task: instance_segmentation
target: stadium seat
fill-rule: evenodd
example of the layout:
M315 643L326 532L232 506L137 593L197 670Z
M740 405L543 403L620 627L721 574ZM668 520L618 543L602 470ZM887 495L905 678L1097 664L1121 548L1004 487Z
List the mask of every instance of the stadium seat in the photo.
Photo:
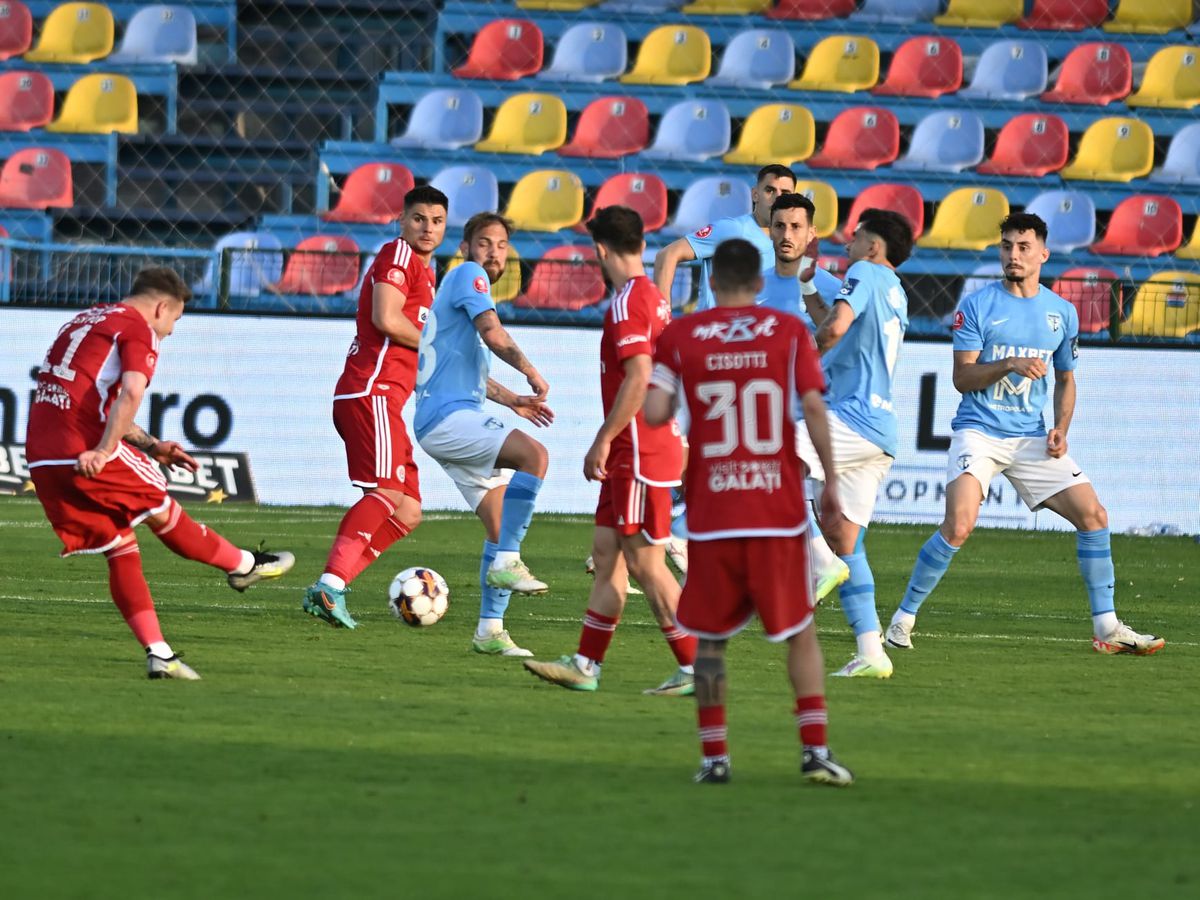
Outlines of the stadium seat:
M653 145L642 153L645 157L699 162L726 153L730 147L732 126L729 111L721 100L684 100L668 108L661 118Z
M475 150L481 152L530 154L537 155L562 146L567 137L567 112L563 101L553 94L541 93L524 93L509 96L496 112L488 137L475 145Z
M46 126L53 118L54 108L54 91L52 83L48 77L40 72L8 71L0 75L0 131L25 131Z
M45 127L52 132L104 134L114 132L136 134L138 130L138 107L136 90L132 81L121 75L91 74L83 77L73 84L67 93L58 118Z
M768 18L786 20L822 20L847 16L854 12L856 7L856 0L780 0L776 5L765 13Z
M414 187L413 175L407 167L397 163L374 162L361 165L350 172L343 186L336 207L319 215L325 221L354 222L385 224L397 220L403 212L405 194Z
M1064 121L1055 115L1036 113L1026 113L1009 120L1000 131L991 158L977 168L979 174L1038 177L1060 170L1066 164L1069 154L1069 131Z
M1148 63L1138 91L1127 97L1125 102L1128 107L1153 107L1183 109L1191 109L1200 104L1200 65L1196 46L1170 46L1162 49L1155 53Z
M404 134L391 139L392 146L431 149L455 149L478 142L482 136L483 122L483 107L480 98L474 91L464 88L435 89L423 95L410 110L407 127Z
M932 19L935 24L942 26L979 28L994 28L1018 21L1024 15L1024 0L950 0L945 13Z
M23 54L30 48L32 41L32 16L28 7L19 0L8 0L0 5L0 61Z
M965 278L959 294L958 303L961 303L963 299L985 288L1003 277L1003 267L997 262L988 262L973 269L969 276Z
M1155 257L1173 251L1181 245L1183 236L1182 208L1173 198L1161 195L1136 195L1122 200L1112 212L1104 237L1090 248L1093 253L1118 255Z
M1080 334L1094 334L1109 329L1113 301L1114 286L1119 282L1116 273L1108 269L1091 267L1075 267L1064 272L1054 281L1051 290L1072 304L1078 311Z
M1009 204L1005 194L993 189L968 187L954 190L938 204L931 229L918 242L918 246L926 248L981 250L1000 242L999 224L1009 213Z
M1154 274L1138 288L1131 307L1129 317L1121 326L1121 335L1157 337L1183 338L1200 330L1200 274L1192 272L1165 271Z
M663 234L675 237L692 232L721 218L741 216L752 210L751 188L745 181L719 176L705 176L689 184L681 196L673 222L663 229Z
M844 92L848 93L871 88L879 81L880 55L878 45L869 37L846 35L834 35L823 39L813 47L806 61L801 77L788 83L789 89L802 90Z
M686 25L664 25L649 33L640 45L633 71L619 78L622 83L633 84L685 85L708 78L711 70L711 42L706 32L694 26Z
M813 152L815 144L815 123L811 112L801 105L781 103L764 105L752 111L743 124L737 147L723 157L725 163L761 166L774 163L786 165L807 159Z
M508 302L512 300L520 293L521 283L521 274L520 257L515 248L510 244L505 267L499 279L491 285L491 296L496 303ZM465 261L460 250L450 260L443 275Z
M222 283L218 274L220 264L227 266L229 294L233 296L258 296L266 286L279 280L283 269L282 243L276 235L266 232L253 232L239 231L222 236L213 247L219 262L210 263L206 270L202 281L193 288L198 294L211 295L219 291Z
M1068 252L1090 245L1095 241L1096 225L1096 208L1090 195L1084 192L1060 190L1051 190L1037 195L1025 206L1025 211L1040 216L1046 224L1048 233L1046 241L1047 248L1055 252Z
M1109 0L1033 0L1033 8L1029 15L1017 22L1019 28L1028 29L1059 31L1075 31L1097 27L1107 18L1109 10Z
M690 15L738 15L743 16L761 13L770 5L771 0L693 0L693 2L682 7L680 12Z
M841 111L829 126L823 149L806 161L809 168L872 169L892 162L898 157L900 140L898 120L890 111L881 108L857 107Z
M114 19L108 7L97 3L65 3L52 10L42 24L37 45L23 56L26 61L48 63L87 63L112 53L114 41Z
M601 209L616 205L625 206L635 210L642 217L644 232L649 233L659 230L667 223L668 195L665 183L657 175L637 173L620 173L607 179L597 190L589 220ZM580 223L576 230L585 231L584 224Z
M886 80L871 92L880 95L933 98L960 90L963 77L963 59L961 48L953 39L946 37L915 37L905 41L893 55Z
M965 109L931 112L919 121L913 132L907 153L893 164L895 169L943 172L956 172L978 165L983 157L985 146L985 134L983 122L977 114Z
M538 78L572 82L598 82L619 77L627 67L627 38L619 26L613 23L584 22L570 27L558 40L550 67L538 74Z
M993 43L986 48L978 61L970 86L959 92L959 98L1018 100L1040 94L1046 91L1048 77L1048 61L1045 49L1038 43L1028 40L1006 40Z
M338 294L352 290L358 281L359 269L359 248L354 240L345 236L317 235L303 239L290 254L280 280L267 286L269 290L282 294L309 294L319 296Z
M591 101L580 114L572 141L558 149L562 156L613 159L644 150L650 142L649 114L644 103L633 97L607 96Z
M641 15L651 15L660 13L673 12L682 4L683 0L603 0L603 5L601 10L604 14L623 13L635 13Z
M1119 0L1113 19L1103 25L1104 30L1111 32L1129 33L1162 34L1178 29L1185 29L1191 24L1193 17L1193 0L1154 0L1150 2L1143 0Z
M489 22L477 33L464 64L451 72L458 78L471 79L515 80L533 75L541 69L543 61L543 36L537 25L529 20L499 19Z
M924 199L918 190L910 185L885 183L872 185L857 195L849 211L844 227L831 237L835 243L847 243L852 240L862 212L872 208L893 210L906 218L912 227L914 239L920 237L924 230Z
M584 210L584 190L579 178L572 172L560 170L538 170L523 176L513 187L505 213L517 230L551 232L573 226L582 219Z
M71 207L74 203L71 164L66 155L58 150L34 147L19 150L6 160L0 173L0 207L35 209Z
M795 193L808 197L814 204L816 211L814 224L819 238L828 238L836 231L839 218L839 204L836 190L829 184L823 181L804 180L797 182Z
M853 21L889 23L906 25L929 21L941 11L941 0L862 0L861 8L851 16Z
M1196 227L1194 226L1191 238L1188 243L1176 250L1175 254L1176 258L1193 260L1200 259L1200 219L1198 218Z
M519 307L565 310L579 310L599 302L605 296L605 284L593 247L586 245L569 245L551 248L535 263L528 289L512 302Z
M1128 49L1117 43L1095 42L1079 45L1072 49L1061 65L1055 87L1041 96L1042 101L1103 106L1128 95L1132 87L1132 62Z
M175 63L183 65L196 65L198 58L197 25L193 12L183 6L151 5L139 9L128 22L119 50L109 58L107 62L124 64Z
M717 74L706 82L707 86L720 85L748 88L765 89L786 83L794 78L796 49L793 40L787 32L777 29L751 29L737 33L725 47Z
M499 190L496 175L486 167L470 165L456 165L442 169L431 179L430 184L448 197L447 227L461 227L474 213L496 210L499 206Z
M1147 175L1153 167L1154 137L1149 126L1137 119L1121 117L1108 117L1092 123L1081 138L1074 161L1059 173L1065 179L1126 182Z
M516 0L516 7L523 9L541 10L563 12L578 12L597 4L600 0Z
M1193 123L1181 129L1172 137L1162 167L1152 172L1149 177L1153 181L1176 183L1200 184L1200 123Z

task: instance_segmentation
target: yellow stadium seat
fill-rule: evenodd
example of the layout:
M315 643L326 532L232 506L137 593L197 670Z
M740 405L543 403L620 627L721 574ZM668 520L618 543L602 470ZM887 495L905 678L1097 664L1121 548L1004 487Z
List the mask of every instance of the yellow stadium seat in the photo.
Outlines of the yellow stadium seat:
M475 145L477 151L499 153L514 153L538 155L548 150L556 149L565 143L567 135L567 112L563 101L551 94L539 93L521 93L507 98L497 111L487 138Z
M1015 22L1024 16L1024 0L951 0L945 13L934 18L933 22L939 25L980 28L991 28Z
M1125 102L1129 107L1144 106L1190 109L1200 104L1200 54L1194 46L1170 46L1157 51L1149 62L1140 86L1137 92L1126 98Z
M737 147L723 157L725 163L763 166L772 163L787 165L807 159L815 150L815 123L811 112L802 105L781 103L764 105L753 110L743 124Z
M112 52L114 44L114 22L112 14L105 5L94 3L66 3L53 9L43 23L37 46L22 57L25 61L81 64L105 57Z
M814 204L816 208L815 224L819 238L826 238L833 234L837 227L839 216L838 197L836 191L830 184L820 181L811 180L797 182L795 192L808 197Z
M1200 219L1198 219L1191 238L1187 244L1177 249L1174 254L1178 258L1195 260L1200 258Z
M496 303L512 301L521 292L521 275L520 258L515 248L510 245L505 268L498 281L491 285L491 296ZM456 252L447 265L446 273L465 261L461 252Z
M58 118L46 126L46 130L54 132L107 134L113 132L136 134L138 130L138 107L136 90L131 80L123 76L106 74L89 74L75 82L68 91Z
M800 90L851 92L868 89L876 85L879 77L880 55L878 45L868 37L845 35L834 35L824 39L814 46L806 62L802 76L788 84L789 88Z
M563 170L539 170L523 176L513 188L505 214L512 222L516 230L551 232L576 225L582 220L584 209L584 192L582 184L574 173Z
M1103 25L1104 30L1111 32L1161 34L1177 29L1184 29L1191 23L1193 15L1192 0L1121 0L1111 21Z
M1181 338L1200 331L1200 274L1190 272L1166 271L1155 274L1138 288L1129 317L1120 327L1120 334L1127 335Z
M771 0L694 0L696 1L682 7L681 12L686 14L701 15L748 15L761 13L771 6Z
M601 0L517 0L516 6L522 9L559 11L564 12L577 12L597 4ZM496 287L493 286L493 293Z
M633 70L619 79L624 84L643 84L683 85L703 80L709 76L712 62L711 42L706 32L694 26L686 25L664 25L649 33L641 44Z
M995 189L967 187L955 190L945 197L937 207L932 227L918 242L918 247L949 249L982 250L1000 242L999 224L1009 213L1009 204L1005 195Z
M1058 173L1065 179L1125 182L1147 175L1153 167L1154 149L1154 136L1149 126L1140 120L1124 117L1111 117L1097 120L1089 126L1082 137L1074 161Z

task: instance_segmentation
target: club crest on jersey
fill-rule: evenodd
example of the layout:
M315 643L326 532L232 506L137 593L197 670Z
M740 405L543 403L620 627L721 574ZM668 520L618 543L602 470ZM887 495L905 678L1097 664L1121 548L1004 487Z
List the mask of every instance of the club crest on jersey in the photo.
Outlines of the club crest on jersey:
M395 285L403 285L405 282L405 274L403 269L394 267L389 269L385 277L387 281Z
M1046 321L1052 332L1056 333L1060 330L1062 323L1062 318L1060 314L1056 313L1046 313Z
M965 314L961 311L955 311L952 328L954 330L959 330L963 328L965 323Z
M753 316L738 317L726 322L715 321L697 325L693 330L693 337L699 340L708 340L715 339L727 343L749 341L756 337L773 335L779 320L773 314L761 319Z
M859 281L858 279L850 278L846 278L839 293L842 296L848 296L852 294Z
M146 366L151 369L155 367L157 359L156 354L152 353L148 353L146 357Z
M423 306L418 308L418 323L422 325L426 323L429 313L429 308Z
M707 238L712 232L712 225L706 225L695 232L695 236L700 239Z
M486 280L483 276L477 276L474 280L473 284L475 292L482 294L486 294L488 291L488 284Z

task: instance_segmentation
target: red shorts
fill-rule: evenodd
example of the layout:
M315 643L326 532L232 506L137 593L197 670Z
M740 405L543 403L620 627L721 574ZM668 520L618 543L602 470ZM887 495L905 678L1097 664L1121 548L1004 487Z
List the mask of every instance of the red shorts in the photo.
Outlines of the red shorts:
M690 542L688 575L678 604L677 620L681 629L698 637L720 640L729 638L744 628L757 612L769 641L782 641L803 630L812 622L814 606L809 578L807 534L791 537L749 537Z
M403 401L398 397L372 395L363 397L335 400L333 406L334 425L345 444L350 482L361 488L382 488L400 491L420 501L418 471L413 456L413 448L401 415Z
M650 543L664 544L670 537L672 498L670 488L649 485L634 478L630 472L610 472L602 483L595 518L595 525L616 529L621 535L629 536L641 532Z
M39 499L47 517L64 545L63 556L81 553L102 553L117 545L139 523L149 516L165 511L172 503L166 492L166 482L157 464L138 451L123 444L96 478L88 478L76 472L72 465L31 466L30 473Z

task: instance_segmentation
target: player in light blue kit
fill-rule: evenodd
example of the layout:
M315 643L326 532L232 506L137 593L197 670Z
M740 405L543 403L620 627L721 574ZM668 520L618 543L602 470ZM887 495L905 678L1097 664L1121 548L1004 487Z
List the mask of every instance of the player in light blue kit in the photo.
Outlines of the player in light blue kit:
M954 386L963 396L953 421L946 480L945 520L920 550L905 595L887 630L888 645L910 650L916 614L974 528L987 488L996 474L1003 473L1030 510L1051 509L1077 528L1077 561L1088 593L1093 623L1093 648L1100 653L1150 655L1165 646L1163 638L1135 632L1117 618L1114 605L1115 579L1106 511L1082 469L1067 454L1067 434L1074 412L1076 393L1074 375L1078 353L1078 316L1075 307L1039 283L1041 268L1048 258L1046 223L1036 215L1018 212L1001 222L1000 255L1004 278L962 299L953 322ZM1043 419L1051 363L1054 369L1053 426L1047 433Z
M909 221L891 210L867 209L846 251L851 263L831 308L818 293L806 298L807 308L818 328L816 340L829 386L826 399L833 450L844 514L838 521L820 523L827 541L849 569L849 581L839 589L842 609L856 636L857 653L835 676L889 678L894 668L884 651L875 602L874 578L861 540L873 513L877 492L897 453L897 421L892 402L892 377L908 322L907 297L894 269L910 255L913 239ZM797 450L816 482L825 477L819 459L803 428L797 431Z
M549 425L554 415L544 401L549 387L499 321L489 286L500 278L506 266L511 223L499 214L485 212L474 215L464 226L463 254L467 259L447 274L440 285L421 336L416 387L415 435L421 447L443 467L486 529L480 570L481 612L472 647L476 652L513 657L530 657L533 653L518 646L504 628L503 618L511 592L542 593L548 586L533 577L519 553L549 463L544 445L483 411L485 398L498 403L539 427ZM489 378L490 352L524 375L533 393L520 396Z

